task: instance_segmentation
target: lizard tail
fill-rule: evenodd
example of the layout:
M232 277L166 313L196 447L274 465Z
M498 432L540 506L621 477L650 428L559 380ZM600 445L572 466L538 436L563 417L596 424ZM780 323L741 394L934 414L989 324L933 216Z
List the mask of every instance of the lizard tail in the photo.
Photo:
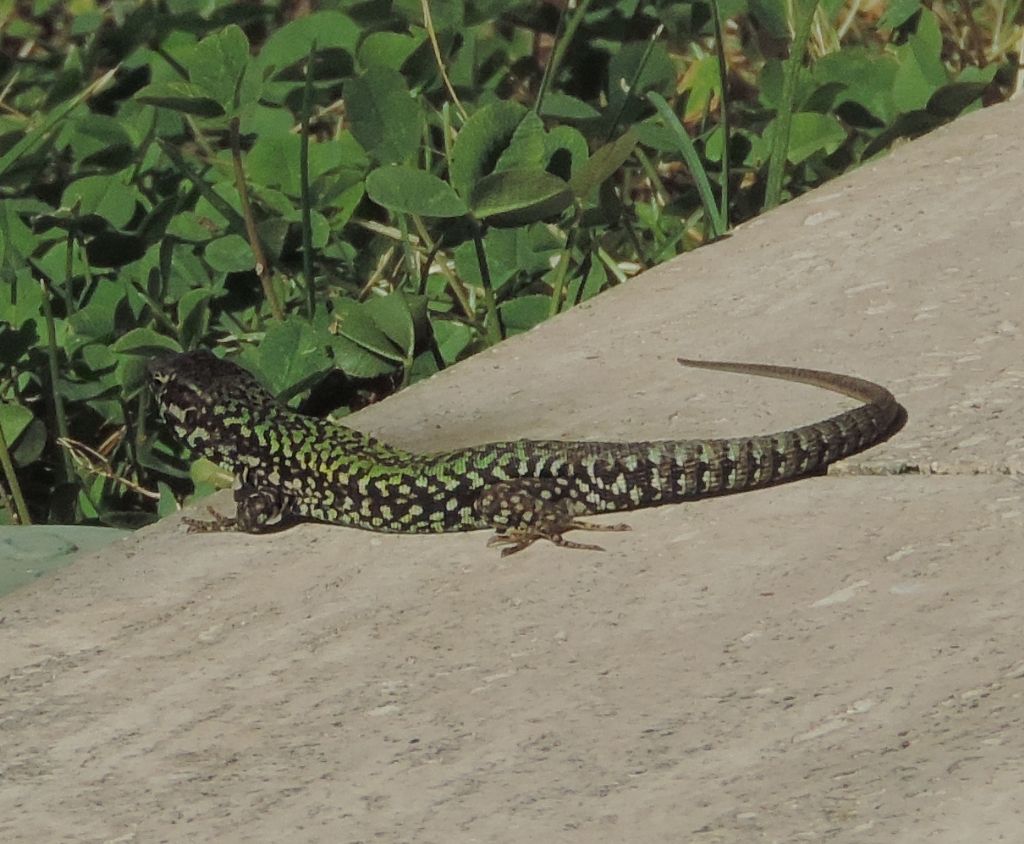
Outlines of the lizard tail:
M684 497L696 490L700 494L721 494L772 485L805 476L824 473L828 465L874 446L897 433L907 421L907 412L889 390L873 382L847 375L815 370L763 364L717 361L704 361L680 358L679 363L690 367L752 375L802 383L833 391L861 401L861 405L827 419L773 434L704 441L685 441L679 444L688 464L696 459L705 476L692 478L684 487ZM690 454L696 446L698 455Z
M839 393L863 402L884 405L894 405L898 404L890 391L876 383L848 375L810 369L764 364L690 359L678 357L678 362L687 367L752 375L802 383Z
M855 448L851 442L841 457L833 457L829 462L851 455L894 436L907 422L907 412L888 389L874 382L848 375L811 369L763 364L677 358L678 362L687 367L752 375L806 384L842 394L865 403L865 407L853 410L816 425L864 421L868 417L872 431L866 432L862 442Z
M830 418L775 433L742 437L610 443L534 444L537 453L550 454L573 468L568 473L575 485L569 497L582 499L590 509L584 512L612 512L754 490L826 472L828 465L876 445L896 433L906 421L906 412L888 389L864 379L823 371L762 364L678 359L686 366L804 383L848 396L863 403ZM542 477L551 470L541 470L537 474Z

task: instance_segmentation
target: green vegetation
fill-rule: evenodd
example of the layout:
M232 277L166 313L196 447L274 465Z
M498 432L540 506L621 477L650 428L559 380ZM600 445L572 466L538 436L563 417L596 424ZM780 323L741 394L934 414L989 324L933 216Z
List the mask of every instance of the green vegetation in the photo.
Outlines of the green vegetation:
M0 521L139 523L175 507L175 494L210 484L157 434L143 378L146 359L162 351L221 346L233 353L285 399L311 412L347 412L529 327L644 269L719 236L729 228L969 109L1004 99L1017 88L1022 0L967 3L909 0L652 0L580 0L574 7L503 0L344 0L307 4L186 0L141 3L27 0L1 13L0 80Z

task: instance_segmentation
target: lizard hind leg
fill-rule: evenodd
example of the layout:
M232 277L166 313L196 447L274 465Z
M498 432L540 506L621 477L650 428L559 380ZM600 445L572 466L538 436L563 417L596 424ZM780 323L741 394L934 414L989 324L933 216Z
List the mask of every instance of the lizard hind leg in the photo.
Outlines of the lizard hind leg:
M525 549L539 539L544 539L564 548L587 550L604 550L601 546L576 542L565 539L563 534L571 530L610 531L625 531L631 528L626 524L600 525L578 520L571 511L568 499L558 496L564 484L555 479L522 478L488 486L480 494L475 503L476 513L496 530L496 534L488 542L488 547L503 546L501 556L505 557Z

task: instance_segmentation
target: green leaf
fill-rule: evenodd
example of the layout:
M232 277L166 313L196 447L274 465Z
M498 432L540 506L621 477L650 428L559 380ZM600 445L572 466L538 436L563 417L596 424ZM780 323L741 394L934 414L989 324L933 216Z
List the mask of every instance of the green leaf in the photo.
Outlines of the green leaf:
M582 169L589 158L589 148L585 137L576 129L570 126L563 125L555 127L545 135L545 148L544 169L553 174L567 180Z
M749 0L750 10L756 17L761 27L774 38L785 41L791 37L791 22L787 13L792 7L789 3L784 4L774 0Z
M98 341L105 341L111 338L116 329L118 309L126 310L126 290L123 282L104 278L98 281L87 302L68 316L69 332L72 337Z
M258 369L267 385L276 396L286 392L317 374L325 371L331 366L324 347L330 338L309 321L293 316L287 320L271 323L257 352Z
M579 302L586 301L599 293L608 284L608 274L604 266L600 261L595 259L591 264L585 278L578 276L573 279L569 287L567 300Z
M717 56L712 53L690 64L680 85L679 93L685 96L685 109L682 120L687 123L703 120L704 115L711 109L713 98L721 93L720 73ZM771 72L780 67L779 62L767 63L761 80L762 90L762 99L769 102L764 90L773 79Z
M494 173L483 178L471 192L470 202L474 215L479 219L496 226L518 226L547 219L558 214L573 202L573 192L565 181L544 171L525 169L516 169Z
M203 496L208 495L217 489L230 488L234 482L234 477L232 473L206 458L199 458L190 465L190 477L196 487L195 492L196 496L200 496L200 490L205 489Z
M261 136L246 156L246 172L253 183L265 187L278 187L290 196L298 197L301 192L300 170L299 166L301 140L298 135L289 133ZM346 145L333 140L322 142L311 142L309 146L309 178L311 183L325 174L346 164Z
M458 32L465 27L466 20L467 4L462 0L431 0L430 6L431 16L435 29L440 33ZM395 0L395 11L405 15L411 22L422 24L422 5L416 0ZM492 8L492 14L499 10Z
M378 328L402 351L407 359L412 357L415 341L415 334L412 316L408 305L403 295L396 292L385 296L368 299L363 305L364 310L369 314Z
M834 100L834 108L846 103L853 103L861 107L878 120L887 124L895 118L896 110L891 99L900 65L895 56L890 54L877 55L858 47L850 47L827 55L815 62L812 73L814 82L820 87L834 83L842 85L842 89Z
M18 212L25 203L14 198L0 202L0 267L9 267L17 271L25 266L28 258L38 247L38 240L31 229L23 222Z
M274 74L263 93L272 102L280 102L292 108L298 108L300 88L294 83L304 83L308 72L313 82L333 82L351 77L355 69L355 61L349 51L338 48L318 49L313 55L311 64L308 57ZM312 95L318 97L317 88Z
M903 24L922 7L920 0L890 0L877 24L878 29L895 29Z
M676 78L676 70L665 46L659 42L651 46L648 41L625 44L610 60L608 70L608 94L609 112L614 114L621 108L626 97L630 96L634 102L643 101L646 91L655 90L665 95L672 94ZM630 91L626 89L631 83L635 83ZM622 118L629 120L628 111Z
M508 147L517 127L527 113L526 107L512 100L486 106L471 116L459 133L453 145L450 178L453 187L463 197L468 197L481 178L492 172L503 151Z
M545 162L545 132L542 120L532 111L528 111L516 127L507 147L502 153L494 167L493 172L523 168L532 169L542 168Z
M390 32L373 32L368 35L362 43L358 52L360 64L365 67L382 66L400 70L407 59L423 42L424 36L415 37L406 33Z
M435 320L432 324L433 331L438 348L446 365L450 365L460 359L474 339L474 333L472 328L462 323L449 320Z
M157 481L157 489L160 497L157 506L157 514L160 518L164 518L177 512L178 508L176 500L172 490L169 485L162 481Z
M70 147L77 160L101 159L105 162L109 160L111 153L116 152L131 154L133 144L125 127L112 117L100 114L90 113L79 116L71 116L62 125L56 141L57 148ZM125 166L123 162L116 166Z
M346 299L335 302L335 331L338 336L343 337L378 356L400 363L404 361L405 355L376 324L370 311L363 305L351 299Z
M358 182L331 199L330 205L336 210L330 217L331 226L339 231L349 221L364 197L364 186L363 182Z
M250 270L255 267L255 257L249 243L239 235L230 234L207 243L204 252L204 256L213 269L223 272L236 272Z
M34 419L32 412L23 406L12 402L0 402L0 431L9 447L13 445Z
M111 345L111 350L118 354L147 355L169 351L182 352L180 345L174 340L158 333L149 327L141 327L130 330Z
M630 129L614 141L603 146L592 154L589 159L570 179L569 184L573 192L579 199L584 200L601 184L618 170L633 152L637 142L637 134L634 129Z
M20 268L13 283L6 281L0 284L0 323L6 323L15 329L19 329L27 322L42 319L43 292L39 281L32 277L30 269ZM5 203L0 203L1 210Z
M815 113L797 113L792 115L789 147L787 151L787 159L790 163L798 164L820 151L827 155L837 150L847 138L846 130L834 116ZM773 121L766 129L764 135L767 142L773 137L777 121Z
M365 150L381 162L396 163L403 162L413 157L419 147L421 136L421 114L417 104L410 95L404 79L398 72L386 67L369 68L361 77L347 81L344 90L347 113L352 133Z
M232 24L203 38L195 47L188 69L191 82L197 91L216 102L229 114L234 112L236 92L250 62L248 38L239 26ZM242 106L255 101L258 90L241 90Z
M134 100L145 104L167 108L183 113L202 117L211 118L225 115L226 111L218 102L207 95L199 88L183 81L154 83L143 88L135 95Z
M86 381L69 381L62 378L58 380L58 391L65 400L74 402L83 401L90 402L96 399L112 397L117 394L117 382L107 374L101 376L94 371L91 378ZM117 360L113 353L109 353L110 365L111 370L116 366ZM95 349L98 344L89 344L86 348ZM94 351L90 356L94 358L98 356Z
M190 348L197 344L205 335L209 324L209 301L218 294L214 289L204 287L190 290L183 295L177 304L178 322L178 332L184 347Z
M500 306L502 321L509 333L520 333L528 330L548 319L551 302L550 297L542 295L526 295L509 300Z
M361 345L342 335L331 338L330 344L337 367L351 376L362 378L374 377L394 371L397 367L394 358L390 359L379 356Z
M513 228L507 229L489 228L484 237L484 251L486 255L493 288L498 290L520 272L532 274L538 274L550 269L549 256L546 252L536 253L531 252L528 231L523 228ZM470 284L479 285L483 283L475 246L471 240L459 245L454 252L455 265L460 277Z
M576 121L595 120L600 117L600 112L580 99L557 91L550 91L545 96L541 110L542 116L568 121Z
M261 48L258 59L261 67L268 71L278 72L308 58L310 47L315 40L318 53L333 48L343 50L350 54L354 52L361 33L359 26L349 17L337 11L320 11L291 21L272 34Z
M185 241L204 242L210 238L211 232L208 226L212 221L208 218L203 218L191 211L178 211L165 230L166 234Z
M366 193L373 201L391 210L433 217L457 217L465 215L468 211L466 204L447 183L430 173L404 165L381 167L371 172L366 178Z
M331 232L331 225L323 214L317 211L311 211L310 215L311 221L311 242L313 247L320 249L327 245Z
M113 368L117 362L117 357L106 343L100 342L86 344L80 348L79 353L83 362L91 373L96 374Z
M11 456L15 465L19 467L27 466L35 462L42 454L48 440L46 427L40 419L32 419L27 428L22 434L11 450Z
M77 205L79 215L95 214L105 219L116 229L124 229L135 214L137 193L133 186L128 184L131 175L127 170L117 174L86 176L71 183L65 190L61 200L61 205L66 208L73 208Z
M949 81L941 59L942 37L936 17L932 12L925 10L921 14L915 34L906 43L897 49L897 55L900 63L893 83L893 99L897 108L904 112L924 108L934 92Z
M297 196L300 192L300 157L301 139L290 131L284 134L261 134L245 156L245 172L254 185L264 188L278 188L292 196ZM310 142L310 159L317 144ZM311 172L310 181L314 178Z

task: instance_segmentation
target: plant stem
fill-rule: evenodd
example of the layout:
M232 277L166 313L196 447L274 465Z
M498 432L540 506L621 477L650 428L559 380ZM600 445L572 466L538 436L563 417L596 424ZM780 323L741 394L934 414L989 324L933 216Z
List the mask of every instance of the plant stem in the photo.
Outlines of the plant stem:
M609 142L614 135L626 107L633 98L633 92L649 59L657 40L664 30L664 24L660 24L650 38L641 59L625 89L624 94L613 120L609 124L605 140Z
M229 122L230 143L233 162L236 187L238 191L247 235L256 263L255 268L273 317L279 321L284 319L284 312L274 287L268 262L259 237L253 214L242 164L239 132L240 120L236 117Z
M473 226L473 237L484 290L484 300L487 316L487 325L486 332L489 345L493 345L505 338L505 330L498 312L487 261L480 226Z
M153 318L164 327L172 337L180 339L178 328L172 320L166 315L164 307L155 299L154 299L140 282L133 279L130 283L138 295L146 302L150 309Z
M550 82L555 76L562 61L590 5L593 0L580 0L579 4L570 17L562 37L558 42L546 68L534 106L534 111L539 114L542 106L543 100Z
M470 296L465 286L449 266L446 258L443 255L437 263L438 268L445 277L452 293L466 318L471 322L476 322L476 317L470 302ZM427 257L422 266L420 282L418 291L419 295L426 295L426 285L430 270L443 245L444 236L443 232L437 243L433 243L420 217L413 215L413 222L422 241L424 247L430 250Z
M764 210L769 210L779 204L781 198L782 184L787 158L797 79L802 67L812 24L818 0L794 0L794 35L789 57L785 64L782 91L770 156L764 206Z
M429 0L421 0L421 7L424 19L424 23L439 71L450 98L464 121L468 118L468 114L461 102L447 74L430 11Z
M43 291L42 304L47 332L47 355L52 406L59 437L69 438L69 428L62 398L58 390L59 365L56 329L50 298L50 289L46 281L41 279L40 283ZM68 480L74 475L73 466L66 452L62 452L62 459L64 471L63 480Z
M721 181L719 221L723 234L729 224L729 185L730 169L729 150L730 142L728 70L725 52L724 31L725 27L719 0L711 0L713 13L720 82L720 124L723 135L721 166Z
M28 508L18 481L7 443L0 427L0 464L14 500L16 517L21 525L32 525Z
M566 279L579 227L580 212L578 211L569 231L557 265L555 269L552 284L552 291L549 308L549 316L555 316L561 309Z
M307 317L312 320L315 310L315 282L313 272L313 257L311 203L309 179L309 120L312 107L312 65L316 48L315 38L311 45L305 69L305 83L303 95L300 143L300 189L302 237L302 265L307 297Z
M399 227L402 234L402 240L403 258L406 265L406 273L410 279L417 279L420 274L416 250L411 245L409 237L409 228L407 216L403 211L397 213ZM395 285L396 290L399 285Z
M74 312L74 304L71 292L73 273L75 236L72 231L68 231L66 239L65 270L65 278L64 283L61 287L62 299L63 297L66 313L69 315ZM76 218L78 214L73 214Z
M213 190L211 185L205 180L201 174L194 171L175 146L157 137L156 141L161 149L175 167L212 206L226 219L228 232L245 236L246 232L245 222L241 215L222 197Z

